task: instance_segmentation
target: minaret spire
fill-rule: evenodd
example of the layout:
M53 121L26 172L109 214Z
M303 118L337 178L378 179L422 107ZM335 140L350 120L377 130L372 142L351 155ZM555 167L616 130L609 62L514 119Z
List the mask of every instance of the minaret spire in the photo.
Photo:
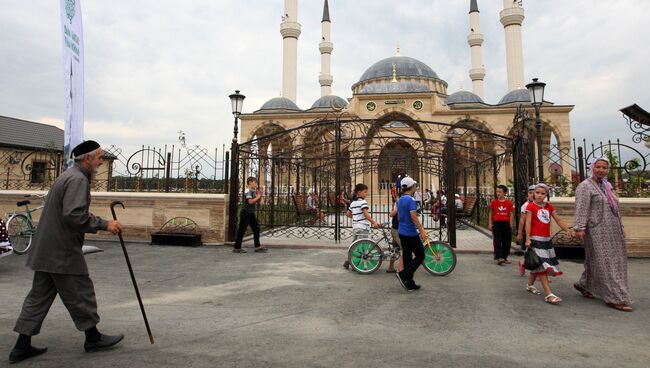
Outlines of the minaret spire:
M298 38L301 32L301 28L298 22L297 11L297 0L285 0L284 14L282 20L280 31L283 38L283 74L282 93L283 97L290 99L295 103L297 102L297 46Z
M482 44L484 40L483 36L480 32L480 21L477 0L471 0L470 5L469 18L470 16L470 33L468 36L468 43L470 47L472 68L469 72L472 81L473 93L484 99L484 79L486 72L482 60Z
M328 1L326 0L324 2L323 16L321 24L322 26L322 41L319 45L319 50L321 54L321 72L319 77L319 81L321 88L321 96L332 95L332 87L333 77L331 74L331 56L333 49L333 43L330 42L330 29L331 23L329 13Z
M516 89L523 88L524 84L524 72L521 27L524 19L524 10L517 1L509 0L504 0L504 8L500 13L500 20L504 27L506 42L506 47L508 86L509 91Z

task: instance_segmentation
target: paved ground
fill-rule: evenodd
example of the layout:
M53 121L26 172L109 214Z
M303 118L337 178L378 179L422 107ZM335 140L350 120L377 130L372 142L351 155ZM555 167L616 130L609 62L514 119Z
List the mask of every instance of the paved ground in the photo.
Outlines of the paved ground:
M571 287L582 267L579 263L563 262L565 275L553 283L556 293L566 299L562 306L552 306L523 290L524 281L517 274L514 266L500 267L493 265L489 255L460 254L457 269L447 277L433 277L420 270L416 278L423 289L409 294L399 287L395 277L382 271L366 277L340 268L344 256L340 250L316 249L273 249L267 254L234 254L226 247L179 248L130 244L129 248L156 340L155 346L149 344L119 245L115 243L95 243L107 251L87 256L97 291L101 317L100 331L126 333L125 341L111 351L89 354L82 352L83 334L77 331L59 300L55 301L42 333L33 341L51 348L47 354L20 365L27 367L384 367L646 367L650 358L650 260L630 260L631 287L637 301L635 313L623 313L607 308L599 301L582 298ZM31 282L31 272L23 266L24 256L11 256L0 259L0 367L4 365L15 338L12 328Z

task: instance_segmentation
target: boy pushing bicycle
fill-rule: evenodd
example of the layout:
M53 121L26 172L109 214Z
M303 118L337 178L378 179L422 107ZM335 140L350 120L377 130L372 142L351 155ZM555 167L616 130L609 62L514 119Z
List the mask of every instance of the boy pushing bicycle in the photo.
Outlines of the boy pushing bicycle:
M371 227L378 228L379 224L373 219L369 212L369 205L365 199L368 193L368 186L362 183L360 183L355 185L354 194L354 201L352 201L346 214L347 216L352 218L353 242L359 239L369 237L369 232ZM344 268L348 269L350 265L350 260L349 257L343 264Z

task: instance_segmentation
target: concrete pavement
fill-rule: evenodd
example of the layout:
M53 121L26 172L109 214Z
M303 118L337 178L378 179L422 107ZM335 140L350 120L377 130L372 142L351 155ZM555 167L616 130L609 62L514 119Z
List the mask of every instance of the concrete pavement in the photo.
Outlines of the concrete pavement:
M106 249L103 253L88 255L87 259L96 288L101 318L100 331L126 334L125 341L110 351L89 354L83 352L83 333L77 331L61 302L56 300L39 336L34 338L34 344L50 348L46 354L18 365L29 367L392 367L646 367L650 358L650 260L630 260L630 284L636 303L634 313L619 312L606 307L602 302L581 297L571 286L581 272L582 264L569 262L560 264L566 274L553 282L554 291L565 300L561 306L553 306L524 291L524 279L518 276L515 265L500 267L493 264L490 255L460 254L457 269L447 277L433 277L420 268L415 277L422 290L408 294L398 284L394 276L384 272L386 266L373 275L358 275L339 267L345 257L342 250L318 249L272 249L267 253L234 254L227 247L182 248L129 244L129 250L156 342L150 346L118 243L92 243ZM0 366L4 366L16 336L12 328L31 283L32 273L23 266L26 257L11 256L0 259Z

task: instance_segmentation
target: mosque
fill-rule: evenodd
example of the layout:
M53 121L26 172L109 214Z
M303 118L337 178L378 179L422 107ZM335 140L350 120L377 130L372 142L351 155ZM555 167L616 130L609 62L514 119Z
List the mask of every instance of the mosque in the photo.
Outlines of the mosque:
M470 127L503 136L512 136L513 118L518 106L523 105L534 115L528 91L525 86L530 79L524 79L522 32L524 9L519 0L504 0L499 19L504 27L508 86L499 100L486 97L484 91L484 79L487 73L482 61L482 46L484 39L481 29L478 0L470 0L467 42L470 48L469 73L472 83L472 91L449 91L443 75L438 73L423 61L397 53L370 65L351 88L351 97L345 98L331 94L333 79L331 62L334 46L330 37L331 21L328 0L324 1L322 21L322 39L318 46L321 56L321 72L319 78L321 96L308 108L304 109L296 105L297 69L297 46L301 28L297 15L297 0L285 0L284 16L280 27L283 43L282 97L271 98L256 111L241 115L241 143L272 134L280 138L283 131L292 131L311 122L336 116L348 119L375 119L405 137L425 137L442 141L448 132L420 130L408 121L440 122L457 127ZM411 173L425 187L435 187L436 177L418 178L417 170L412 163L418 161L417 154L408 141L395 139L373 143L382 156L402 157L401 163L387 170L377 165L373 172L360 170L349 175L349 183L362 182L371 183L371 191L379 189L382 183L393 182L398 173ZM556 145L553 149L568 153L571 143L569 115L574 106L545 102L542 108L542 151L547 163L551 150L551 141ZM265 147L258 147L260 152L289 149L287 146L305 144L294 140L309 139L309 134L291 141L278 139L276 144L265 143ZM498 182L512 182L512 160L499 167ZM562 175L570 177L571 167L568 159L559 163ZM263 185L267 175L262 167L258 173ZM490 148L497 154L506 148L494 146ZM470 138L469 144L484 144Z

